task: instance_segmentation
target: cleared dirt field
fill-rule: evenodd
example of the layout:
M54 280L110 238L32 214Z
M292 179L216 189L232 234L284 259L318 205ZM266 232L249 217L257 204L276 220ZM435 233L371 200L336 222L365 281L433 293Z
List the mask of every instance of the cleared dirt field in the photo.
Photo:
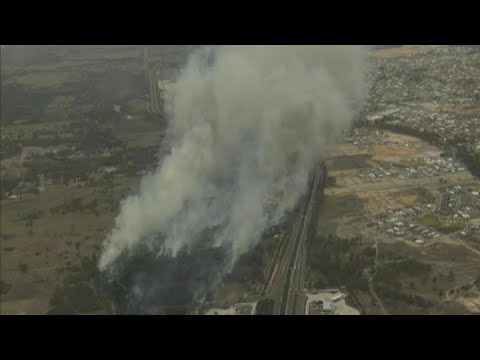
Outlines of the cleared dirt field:
M432 45L404 45L399 47L377 50L374 52L374 56L381 58L385 58L385 59L398 57L412 55L420 52L424 52L432 50Z
M385 134L386 145L380 144L375 144L372 151L372 160L380 163L396 161L403 161L407 159L414 159L424 157L439 157L442 152L441 150L417 138L403 134L399 134L386 131Z

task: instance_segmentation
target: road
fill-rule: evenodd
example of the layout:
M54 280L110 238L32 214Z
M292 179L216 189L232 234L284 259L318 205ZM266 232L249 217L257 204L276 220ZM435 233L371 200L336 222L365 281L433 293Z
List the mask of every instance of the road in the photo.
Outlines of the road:
M274 315L288 315L305 314L305 307L306 299L305 290L306 244L313 227L316 223L315 212L325 178L325 170L323 164L316 165L316 167L306 195L300 207L299 214L293 225L290 235L284 238L285 243L280 246L286 247L280 251L277 262L268 283L266 291L267 295L275 300Z
M162 101L158 84L158 80L156 74L156 70L151 61L151 49L147 47L144 50L145 77L148 92L147 97L147 109L151 114L158 115L162 114Z

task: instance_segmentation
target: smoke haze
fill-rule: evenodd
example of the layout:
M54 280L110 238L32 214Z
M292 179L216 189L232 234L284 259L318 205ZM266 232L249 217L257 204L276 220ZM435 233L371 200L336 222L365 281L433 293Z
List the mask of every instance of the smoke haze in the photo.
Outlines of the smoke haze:
M351 124L354 116L353 104L360 104L365 91L363 79L366 56L365 48L357 46L223 46L201 49L193 54L169 96L171 112L168 139L170 154L162 159L155 172L143 178L138 194L124 199L113 229L105 241L98 268L108 274L113 274L121 262L141 247L160 257L174 258L183 254L193 253L199 249L220 248L226 255L221 267L214 267L218 279L212 282L217 286L222 277L230 271L238 258L257 244L263 231L279 222L288 210L292 209L306 190L309 172L325 151Z

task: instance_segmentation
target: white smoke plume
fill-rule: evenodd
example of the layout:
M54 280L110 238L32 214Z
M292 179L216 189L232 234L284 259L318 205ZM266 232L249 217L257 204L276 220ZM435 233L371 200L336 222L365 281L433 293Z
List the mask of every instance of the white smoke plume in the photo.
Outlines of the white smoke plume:
M221 46L201 50L192 55L170 96L172 100L168 140L171 145L171 153L162 160L155 172L142 180L139 194L124 199L113 229L105 241L99 267L103 271L112 268L118 258L143 245L161 254L175 257L180 252L202 247L222 247L229 250L230 257L227 272L239 257L257 244L263 231L281 220L283 215L294 206L306 189L309 172L325 151L351 124L354 116L353 104L360 104L364 94L363 76L366 62L366 50L359 46Z

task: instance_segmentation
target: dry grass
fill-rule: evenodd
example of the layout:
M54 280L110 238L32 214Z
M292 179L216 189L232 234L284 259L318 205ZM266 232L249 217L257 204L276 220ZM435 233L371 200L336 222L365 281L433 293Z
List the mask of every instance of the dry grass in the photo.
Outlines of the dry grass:
M1 125L1 134L2 138L5 137L17 136L21 132L23 132L25 138L30 138L34 131L58 131L60 137L71 136L71 132L67 134L63 132L62 128L66 127L68 128L74 122L70 121L58 121L60 122L44 123L35 123L17 124Z
M97 189L95 193L93 187L84 187L56 185L48 187L46 191L37 195L24 195L22 201L1 200L1 234L15 234L14 238L0 240L1 252L1 280L14 286L2 300L3 313L43 313L48 311L48 302L38 303L37 298L49 297L67 274L72 266L78 265L83 257L98 257L102 243L112 226L116 213L106 209L109 205L108 198ZM81 197L84 204L94 199L98 201L98 217L87 210L76 211L64 214L51 214L49 209L63 204L64 200L68 201L73 197ZM129 189L134 189L138 184L138 178L115 177L114 201L118 202ZM40 218L33 221L33 227L27 227L24 221L19 221L18 211L29 212L41 210L45 212ZM20 272L19 264L27 264L28 270L24 273ZM27 292L18 290L23 288L31 289ZM16 295L20 291L21 295Z

